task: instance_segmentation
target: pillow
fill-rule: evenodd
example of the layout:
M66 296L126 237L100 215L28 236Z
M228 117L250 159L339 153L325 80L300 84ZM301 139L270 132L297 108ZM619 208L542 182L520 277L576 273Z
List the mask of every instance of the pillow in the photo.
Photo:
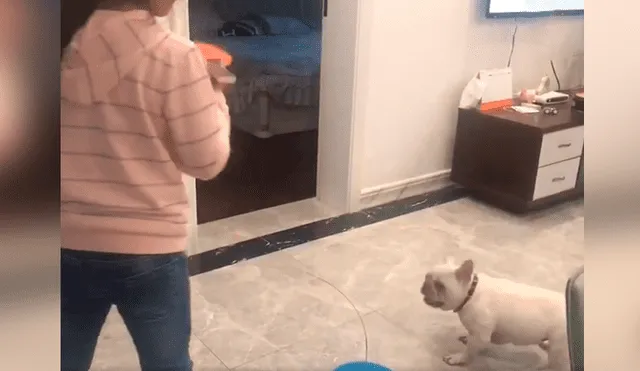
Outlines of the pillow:
M223 26L218 31L218 36L222 37L247 36L263 36L269 34L269 26L263 17L252 13L250 13L235 21L225 22Z

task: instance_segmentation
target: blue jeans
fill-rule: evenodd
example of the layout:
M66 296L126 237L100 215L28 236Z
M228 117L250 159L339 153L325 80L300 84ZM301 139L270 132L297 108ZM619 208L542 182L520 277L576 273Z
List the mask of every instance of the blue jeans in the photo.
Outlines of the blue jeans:
M155 255L132 255L85 252L62 249L61 256L61 355L62 371L88 371L91 365L99 333L113 304L117 308L135 344L142 371L192 371L192 364L189 354L189 345L191 330L189 277L186 253Z

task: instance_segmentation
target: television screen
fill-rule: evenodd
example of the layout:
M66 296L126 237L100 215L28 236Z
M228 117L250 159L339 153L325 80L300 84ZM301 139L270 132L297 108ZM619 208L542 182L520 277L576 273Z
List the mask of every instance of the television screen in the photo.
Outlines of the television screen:
M487 17L521 17L534 16L557 15L578 15L584 13L584 0L488 0Z

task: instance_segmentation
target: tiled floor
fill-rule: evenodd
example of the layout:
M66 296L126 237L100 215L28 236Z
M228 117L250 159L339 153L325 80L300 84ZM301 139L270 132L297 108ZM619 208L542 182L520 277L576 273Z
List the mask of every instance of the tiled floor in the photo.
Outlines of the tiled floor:
M464 332L456 315L426 308L418 291L426 269L450 256L459 259L472 258L482 272L562 291L568 276L583 263L584 220L582 203L573 203L530 216L517 217L467 199L462 199L288 249L207 273L192 278L193 328L192 354L197 370L331 370L340 363L367 358L397 370L457 370L441 362L441 356L463 347L455 339ZM111 315L101 336L94 364L94 370L137 370L133 347L119 318ZM533 370L543 357L537 349L500 347L490 351L474 369L486 371L501 370Z

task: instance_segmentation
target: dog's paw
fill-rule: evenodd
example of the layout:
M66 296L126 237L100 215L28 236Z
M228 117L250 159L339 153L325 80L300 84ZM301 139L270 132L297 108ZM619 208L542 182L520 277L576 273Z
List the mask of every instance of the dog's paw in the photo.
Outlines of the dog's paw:
M466 335L458 337L458 341L463 344L466 345L467 345L468 341L468 337Z
M458 353L454 354L443 357L443 361L447 364L451 366L462 366L466 365L467 360L466 358L466 354L464 353Z

